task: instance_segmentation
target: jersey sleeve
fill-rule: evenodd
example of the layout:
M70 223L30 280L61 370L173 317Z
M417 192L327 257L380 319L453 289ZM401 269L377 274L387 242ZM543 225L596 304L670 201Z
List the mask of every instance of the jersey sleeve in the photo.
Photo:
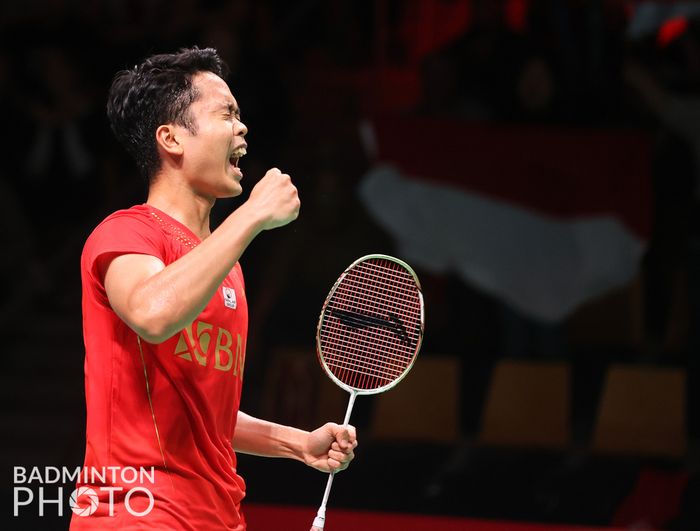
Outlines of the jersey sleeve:
M111 259L124 254L144 254L151 255L165 261L165 251L162 232L155 224L145 217L135 217L124 215L117 215L107 219L97 226L87 240L82 253L81 264L83 271L89 274L101 284L102 280L99 276L98 266L106 259Z

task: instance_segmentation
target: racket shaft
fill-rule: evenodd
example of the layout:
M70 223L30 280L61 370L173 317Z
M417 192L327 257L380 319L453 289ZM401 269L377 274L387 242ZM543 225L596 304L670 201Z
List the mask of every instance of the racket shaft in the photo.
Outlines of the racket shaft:
M322 530L324 526L326 507L333 481L335 473L331 472L329 475L323 498L313 523L313 527ZM352 391L351 393L343 424L348 426L357 393Z

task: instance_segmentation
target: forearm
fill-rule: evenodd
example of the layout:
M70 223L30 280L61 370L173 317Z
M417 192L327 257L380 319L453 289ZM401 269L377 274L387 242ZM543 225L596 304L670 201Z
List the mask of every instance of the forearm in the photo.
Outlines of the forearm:
M354 457L354 448L358 445L354 427L328 423L310 432L258 419L238 411L237 424L232 443L234 450L244 453L268 457L285 457L295 459L323 472L336 472L345 469Z
M295 428L278 424L253 417L239 410L236 428L232 443L235 451L248 454L269 457L282 457L304 461L305 444L308 436L308 432Z
M245 204L234 212L206 239L184 256L143 281L132 293L128 302L129 314L122 317L147 340L157 343L167 339L188 325L201 313L249 244L260 231L257 220Z

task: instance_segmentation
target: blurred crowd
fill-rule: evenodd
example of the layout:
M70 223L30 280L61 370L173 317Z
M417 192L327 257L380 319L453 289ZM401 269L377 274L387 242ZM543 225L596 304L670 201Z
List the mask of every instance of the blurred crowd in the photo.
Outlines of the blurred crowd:
M698 292L687 264L697 260L697 163L700 158L699 102L700 72L699 24L691 16L664 27L664 20L647 21L647 30L632 35L629 29L640 3L609 0L599 2L531 0L308 1L288 3L242 0L102 1L38 0L4 5L1 9L0 86L6 112L2 175L2 227L8 260L4 261L2 315L17 319L35 296L74 305L79 293L76 259L88 230L108 212L143 200L145 187L121 147L115 143L105 119L104 102L112 75L148 54L191 45L216 46L231 68L230 82L248 124L250 151L243 163L249 187L271 165L292 173L304 203L304 215L288 232L271 235L248 253L250 288L256 292L251 343L311 337L319 302L339 271L364 251L392 250L392 239L372 222L354 196L354 188L369 165L357 128L360 119L373 113L392 112L453 117L476 122L554 124L583 128L617 126L642 127L654 134L654 221L646 262L647 296L645 329L651 341L663 344L678 293ZM432 337L449 337L448 322L440 331L440 313L463 297L479 298L459 282L446 276L425 279L438 309ZM215 211L215 223L238 203L222 200ZM399 90L386 89L387 73L401 72ZM280 334L262 334L268 319L277 324ZM308 321L284 318L291 306Z
M106 94L115 71L131 67L147 55L193 45L216 47L231 69L229 81L248 129L248 154L242 161L246 190L274 165L291 174L302 199L301 217L292 226L261 236L242 259L252 307L247 378L262 381L269 353L281 346L312 347L320 306L338 274L358 256L374 252L393 253L396 242L364 209L355 189L372 163L358 126L365 117L386 113L453 118L473 123L559 126L584 129L617 127L644 130L653 137L651 230L643 265L643 345L623 354L627 359L681 363L689 368L690 394L697 395L700 362L689 355L700 347L700 230L698 215L698 173L700 169L700 15L665 16L645 2L619 0L317 0L278 2L269 0L28 0L0 6L0 94L5 110L0 188L2 240L0 326L12 332L38 313L68 316L80 326L80 285L78 261L84 238L111 211L145 201L146 186L111 133L105 115ZM503 355L504 340L516 337L528 355L545 352L568 355L563 323L538 323L513 314L505 316L498 302L452 275L419 270L429 310L425 350L460 355L469 347L487 358ZM220 201L214 209L214 226L246 197ZM477 404L484 386L465 389L464 403ZM473 428L478 405L464 411L466 431ZM482 377L478 361L471 360L475 380ZM697 396L689 401L691 418L697 403ZM521 335L506 336L516 325ZM250 389L252 404L259 389Z
M360 254L393 251L393 239L374 222L357 199L355 187L370 164L357 127L362 118L375 113L390 112L463 119L477 123L559 125L582 128L635 127L653 134L653 225L645 260L645 338L662 350L671 331L683 339L671 345L683 362L692 345L697 346L698 296L697 273L700 263L697 217L697 177L700 158L700 24L693 18L647 20L644 31L629 30L644 2L565 0L327 0L278 3L270 0L90 0L32 0L0 6L0 93L5 106L4 156L0 172L4 253L0 321L10 330L38 299L78 316L80 291L77 261L86 233L109 212L144 200L145 185L110 133L104 111L106 94L115 71L130 67L146 55L192 45L217 47L231 69L230 83L249 129L249 153L242 163L248 188L272 165L290 172L301 193L303 215L290 229L266 235L247 252L244 263L252 302L250 348L267 352L279 344L311 344L320 304L339 272ZM453 320L461 320L486 349L496 350L503 323L497 304L454 277L426 273L422 275L433 315L425 347L459 354L462 346ZM213 220L216 225L241 199L218 202ZM554 339L558 330L534 324L535 333ZM265 360L261 355L250 360L252 375Z

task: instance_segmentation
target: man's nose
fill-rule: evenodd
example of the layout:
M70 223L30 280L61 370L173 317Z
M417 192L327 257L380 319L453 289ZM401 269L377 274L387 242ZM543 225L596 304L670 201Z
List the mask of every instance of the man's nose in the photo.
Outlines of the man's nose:
M242 122L237 120L233 127L234 131L234 135L237 136L244 136L248 133L248 129L246 125Z

